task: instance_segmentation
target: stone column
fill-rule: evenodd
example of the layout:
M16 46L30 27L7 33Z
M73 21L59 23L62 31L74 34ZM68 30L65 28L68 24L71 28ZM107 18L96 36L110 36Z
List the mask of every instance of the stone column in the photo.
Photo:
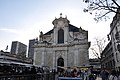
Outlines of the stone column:
M35 47L34 52L33 64L34 65L37 63L35 62L36 60L37 51Z
M57 67L56 66L56 55L54 51L53 53L53 68Z
M78 51L79 50L75 49L74 54L74 65L77 66L78 66L78 60L79 62L78 57Z
M43 67L44 63L44 56L45 52L42 52L42 62L41 64Z
M64 27L64 43L67 44L68 38L68 34L69 30L68 32L68 27Z
M68 63L67 54L67 49L64 53L64 66L67 67L67 61Z
M54 44L56 44L58 39L58 29L56 28L54 28Z

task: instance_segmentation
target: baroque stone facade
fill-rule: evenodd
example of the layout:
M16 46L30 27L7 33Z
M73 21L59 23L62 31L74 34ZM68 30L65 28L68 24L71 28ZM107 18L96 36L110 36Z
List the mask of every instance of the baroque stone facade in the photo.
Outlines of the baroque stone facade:
M51 23L54 25L53 29L44 34L41 32L40 31L39 40L35 42L34 49L34 60L33 64L36 65L44 66L48 66L52 69L53 68L57 68L59 66L66 67L70 67L77 66L79 67L84 66L88 66L89 64L89 52L88 50L90 46L90 42L88 42L88 31L84 30L80 27L81 28L78 28L70 24L70 21L66 18L68 17L63 18L61 15L60 18L55 18L55 20Z

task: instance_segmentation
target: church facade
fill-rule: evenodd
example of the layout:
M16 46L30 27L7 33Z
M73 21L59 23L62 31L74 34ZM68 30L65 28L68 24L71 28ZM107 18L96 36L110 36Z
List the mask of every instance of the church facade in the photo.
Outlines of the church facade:
M52 23L54 25L53 29L44 34L41 32L40 31L39 40L35 43L34 48L34 60L33 64L35 65L46 66L50 67L52 69L57 69L57 67L71 67L76 66L78 67L89 66L89 52L88 50L90 46L90 42L88 42L88 31L84 30L80 27L81 28L78 28L70 24L70 21L66 18L68 17L63 18L61 15L60 18L55 18Z

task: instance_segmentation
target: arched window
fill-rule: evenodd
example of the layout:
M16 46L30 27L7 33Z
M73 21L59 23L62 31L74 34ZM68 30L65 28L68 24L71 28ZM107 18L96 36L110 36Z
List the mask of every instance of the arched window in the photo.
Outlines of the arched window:
M64 43L64 30L63 29L59 29L58 32L58 44L63 43Z

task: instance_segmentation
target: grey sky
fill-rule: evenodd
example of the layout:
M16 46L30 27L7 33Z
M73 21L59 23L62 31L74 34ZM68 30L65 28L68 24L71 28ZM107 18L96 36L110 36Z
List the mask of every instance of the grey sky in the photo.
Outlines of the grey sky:
M8 44L9 52L10 50L12 41L19 41L28 45L29 39L33 39L39 36L39 30L44 32L45 33L53 28L52 22L55 18L55 17L59 18L60 15L58 14L62 13L64 15L62 15L63 17L68 16L66 17L70 20L70 24L80 27L80 25L83 29L88 30L89 34L89 41L95 41L93 40L95 36L105 37L109 32L110 24L112 20L112 18L106 22L102 22L96 23L93 19L94 16L83 12L83 8L86 6L82 1L84 0L0 0L0 38L0 50L5 50L5 49Z

